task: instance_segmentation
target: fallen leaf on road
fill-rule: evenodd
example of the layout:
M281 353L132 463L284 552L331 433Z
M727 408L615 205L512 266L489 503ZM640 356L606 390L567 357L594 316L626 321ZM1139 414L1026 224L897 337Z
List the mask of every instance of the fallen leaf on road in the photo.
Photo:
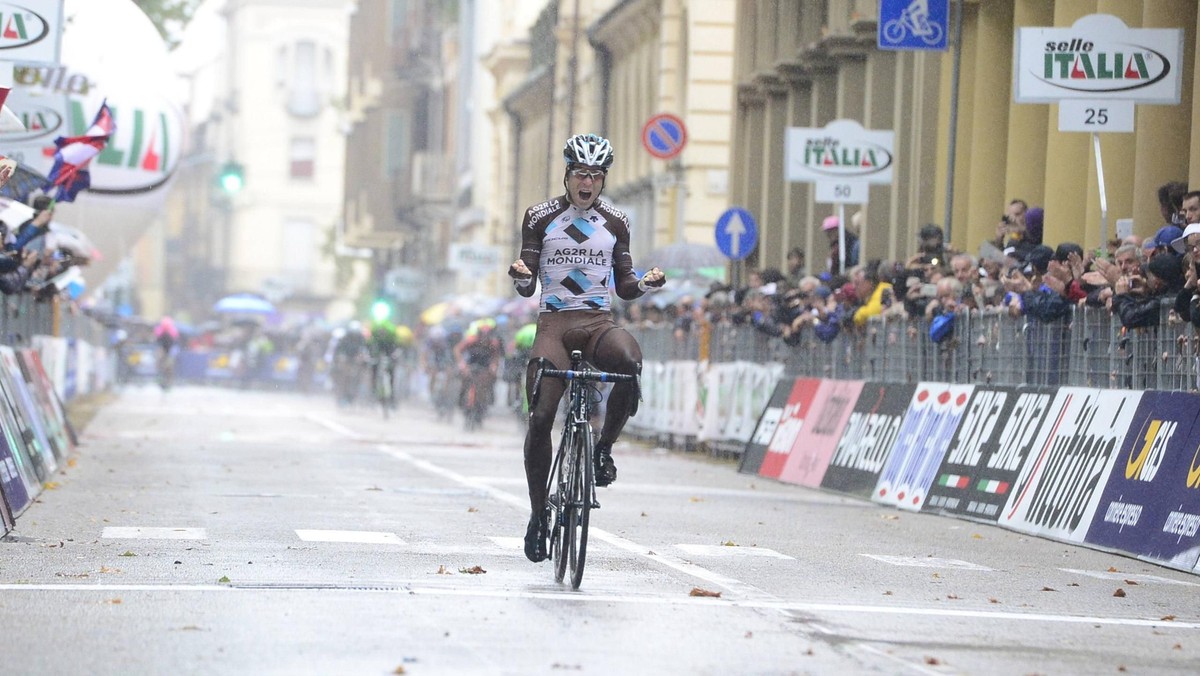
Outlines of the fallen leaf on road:
M459 572L461 573L474 575L479 574L485 574L487 571L480 566L477 565L470 568L460 568Z
M889 595L887 596L893 595L893 592L889 590L890 591L887 591L883 592L883 595Z
M697 502L703 502L704 500L703 498L694 496L690 498L690 501L694 503Z
M1127 579L1123 581L1128 585L1135 586L1139 584L1136 580Z
M1110 566L1107 572L1115 573L1116 572L1120 572L1114 567L1112 567Z
M372 486L367 488L364 490L371 491L382 491L383 489L377 486Z
M1176 615L1166 615L1162 617L1159 619L1162 621L1173 621L1176 619Z
M196 625L186 625L182 627L181 626L181 630L186 631L203 631L203 629Z
M960 596L959 598L957 595L950 594L945 598L952 600L959 600Z
M407 673L405 667L401 665L402 666L397 666L395 670L391 673L396 674L403 674Z
M121 598L115 598L107 601L107 603L115 605L122 604L122 601L123 602Z
M806 650L804 654L808 656L811 656L815 654L812 648L810 648Z
M134 557L138 555L130 551L127 551L123 553L118 556L127 557Z
M1114 597L1122 598L1126 596L1126 592L1122 589L1118 587L1113 594Z
M451 574L451 573L444 565L440 565L436 573L440 575Z
M1182 650L1182 645L1178 643L1173 646L1173 650Z
M646 517L648 516L647 513L643 512L641 512L640 516L642 517Z
M115 568L110 568L102 565L99 571L100 573L105 574L118 573L122 572L121 569Z
M1057 592L1057 590L1056 589L1046 586L1041 589L1041 591L1046 592Z
M722 542L722 546L729 547L736 547L737 545L732 540L728 540L723 543Z
M44 488L48 490L53 490L59 488L60 484L57 482L52 481L48 481L43 484Z
M472 506L467 509L468 513L475 513L479 511L478 508Z
M930 656L926 656L924 659L925 663L931 665L937 665L942 664L938 658Z
M68 467L72 468L76 467L77 463L77 459L75 458L70 458L67 463Z
M886 520L898 520L900 516L892 514L879 514L880 518Z
M748 639L753 637L753 633L751 631L747 631L743 637Z
M706 597L721 598L721 592L715 592L697 587L693 587L688 596L697 597Z
M932 574L932 578L939 579L941 578L940 573L935 572L933 573Z
M223 576L217 580L220 583L229 583L230 579L226 576Z
M1068 586L1076 587L1081 586L1077 583L1072 583L1074 582L1070 583L1069 582Z
M1126 672L1127 668L1123 665L1119 665L1117 668L1118 673L1119 672Z

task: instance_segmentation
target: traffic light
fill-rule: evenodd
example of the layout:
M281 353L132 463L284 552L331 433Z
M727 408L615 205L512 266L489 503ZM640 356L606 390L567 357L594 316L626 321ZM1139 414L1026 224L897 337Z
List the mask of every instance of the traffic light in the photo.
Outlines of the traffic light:
M244 186L245 182L243 166L238 162L230 160L222 166L218 175L218 183L222 190L228 194L233 195L239 193Z
M371 307L371 315L376 322L382 322L387 320L391 317L392 309L391 305L387 300L381 299L376 299Z

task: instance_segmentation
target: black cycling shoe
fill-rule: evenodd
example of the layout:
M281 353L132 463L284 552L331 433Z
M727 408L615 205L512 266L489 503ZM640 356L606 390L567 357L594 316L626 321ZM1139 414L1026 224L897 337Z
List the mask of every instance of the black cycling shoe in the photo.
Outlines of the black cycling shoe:
M527 558L532 562L538 563L544 561L548 558L547 549L547 525L544 519L540 519L535 515L531 515L524 541L524 551Z
M599 446L596 448L595 473L595 482L597 486L602 487L608 486L614 482L617 475L617 471L611 453L611 446Z

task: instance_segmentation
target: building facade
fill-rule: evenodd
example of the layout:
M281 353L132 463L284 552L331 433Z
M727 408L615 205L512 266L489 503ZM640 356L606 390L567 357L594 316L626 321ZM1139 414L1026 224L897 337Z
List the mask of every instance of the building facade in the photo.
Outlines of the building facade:
M1150 236L1162 225L1156 189L1170 180L1200 185L1200 117L1195 109L1198 5L1188 0L952 0L949 27L953 29L961 6L962 32L957 102L954 97L954 34L949 52L889 52L876 48L878 4L875 0L747 0L738 3L737 106L731 169L731 201L748 206L766 225L752 265L782 267L786 250L796 245L809 251L810 269L821 269L828 247L818 225L834 206L816 202L813 184L784 181L784 136L787 127L822 127L835 119L854 119L868 129L895 131L896 161L893 184L871 186L867 204L849 206L848 212L862 210L863 259L905 260L917 248L916 231L925 223L947 226L952 244L973 254L990 237L1008 201L1017 198L1045 208L1045 240L1052 244L1069 240L1093 249L1114 236L1116 219L1131 218L1135 235ZM1023 27L1067 27L1089 14L1114 14L1132 28L1175 27L1183 30L1182 88L1179 105L1137 105L1135 132L1099 134L1107 211L1103 216L1093 143L1090 134L1058 131L1058 104L1015 103L1012 91L1014 30Z

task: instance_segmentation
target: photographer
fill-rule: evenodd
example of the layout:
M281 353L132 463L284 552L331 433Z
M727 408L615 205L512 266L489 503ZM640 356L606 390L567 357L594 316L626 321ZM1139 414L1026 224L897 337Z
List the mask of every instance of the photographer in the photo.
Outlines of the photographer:
M1146 275L1130 275L1120 277L1115 284L1112 302L1112 312L1119 317L1124 328L1140 328L1156 326L1160 323L1162 304L1175 304L1178 295L1185 285L1185 278L1180 259L1174 255L1157 255L1148 263Z

